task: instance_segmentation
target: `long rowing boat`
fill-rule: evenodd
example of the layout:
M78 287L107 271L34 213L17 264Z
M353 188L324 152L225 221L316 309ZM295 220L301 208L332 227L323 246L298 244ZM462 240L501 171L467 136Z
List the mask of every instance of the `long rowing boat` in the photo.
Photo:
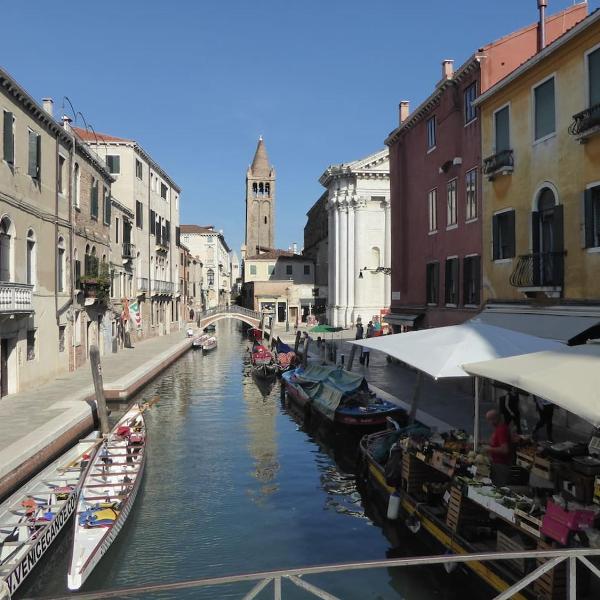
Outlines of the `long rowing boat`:
M107 551L123 526L135 500L142 479L145 461L146 428L142 408L135 404L119 421L106 437L89 467L82 483L77 509L71 559L68 574L68 589L78 590Z
M12 596L30 573L58 535L74 511L77 503L77 496L83 473L96 450L99 442L96 434L92 434L80 442L35 476L0 505L0 590L4 586Z

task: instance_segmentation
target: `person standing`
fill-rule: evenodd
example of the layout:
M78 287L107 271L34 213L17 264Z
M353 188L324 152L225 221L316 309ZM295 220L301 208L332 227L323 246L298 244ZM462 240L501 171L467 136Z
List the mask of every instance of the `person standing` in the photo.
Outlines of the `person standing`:
M513 456L511 435L508 425L502 419L497 410L491 410L486 413L485 417L489 424L493 430L489 445L483 445L482 449L489 455L492 464L491 473L491 478L495 485L506 485L510 478L510 468Z
M356 329L356 331L355 340L359 340L363 339L364 335L364 329L362 323L358 323Z
M507 427L514 420L516 431L519 435L522 433L521 428L521 420L519 404L520 397L518 391L515 387L511 387L510 391L507 394L500 398L500 409Z
M545 426L546 428L547 439L551 444L553 441L553 424L554 404L549 401L539 397L533 396L539 416L539 419L534 429L533 434L534 439L536 439L538 430Z
M363 351L363 357L364 361L363 362L366 367L370 366L369 365L370 359L370 348L364 346ZM366 336L367 339L373 337L374 331L373 324L370 320L367 327Z

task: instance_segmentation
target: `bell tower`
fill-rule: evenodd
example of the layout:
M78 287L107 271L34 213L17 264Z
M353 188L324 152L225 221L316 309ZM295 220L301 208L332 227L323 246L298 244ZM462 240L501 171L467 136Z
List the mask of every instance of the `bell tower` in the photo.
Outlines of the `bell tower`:
M275 184L275 169L270 165L264 141L260 135L252 164L247 170L246 181L246 217L245 256L253 256L259 253L259 249L274 248Z

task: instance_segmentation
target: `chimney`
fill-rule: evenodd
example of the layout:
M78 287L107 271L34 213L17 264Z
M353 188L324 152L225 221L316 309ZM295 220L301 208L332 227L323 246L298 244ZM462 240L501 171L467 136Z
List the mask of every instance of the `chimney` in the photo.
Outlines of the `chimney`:
M538 52L544 49L546 45L545 15L548 2L547 0L537 0L538 7L539 13L538 36Z
M63 115L62 120L63 124L63 128L67 131L71 132L71 125L72 119L69 117L65 115Z
M442 81L444 81L452 78L454 72L453 67L454 60L450 59L445 59L442 63Z
M404 100L400 102L399 107L399 119L400 125L405 122L409 115L410 111L410 105L409 101L405 100Z
M42 99L43 107L44 111L52 117L53 117L53 99L49 97Z

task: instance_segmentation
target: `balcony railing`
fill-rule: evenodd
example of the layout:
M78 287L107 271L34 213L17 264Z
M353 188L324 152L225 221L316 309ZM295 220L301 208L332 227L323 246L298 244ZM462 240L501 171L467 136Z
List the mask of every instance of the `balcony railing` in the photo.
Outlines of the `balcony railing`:
M26 313L33 312L32 295L33 285L5 282L0 282L0 313Z
M569 128L569 133L581 140L585 139L596 133L600 133L600 104L597 104L573 116L573 122Z
M497 173L504 172L508 173L513 171L514 163L513 149L508 149L490 156L484 159L484 163L483 170L485 174L492 176Z
M163 294L169 294L173 293L174 289L174 283L169 281L157 280L152 280L152 291L156 293Z
M137 288L138 292L145 292L149 291L149 283L148 278L142 277L138 277L137 282Z
M562 288L564 281L564 260L565 252L551 252L547 253L537 253L520 256L514 271L511 275L510 282L513 287L522 288L548 287L557 288Z
M135 245L131 243L125 241L122 245L122 257L125 258L130 259L135 258Z
M165 235L161 235L157 232L156 236L155 237L155 242L158 250L168 251L169 247L169 240L167 236Z

